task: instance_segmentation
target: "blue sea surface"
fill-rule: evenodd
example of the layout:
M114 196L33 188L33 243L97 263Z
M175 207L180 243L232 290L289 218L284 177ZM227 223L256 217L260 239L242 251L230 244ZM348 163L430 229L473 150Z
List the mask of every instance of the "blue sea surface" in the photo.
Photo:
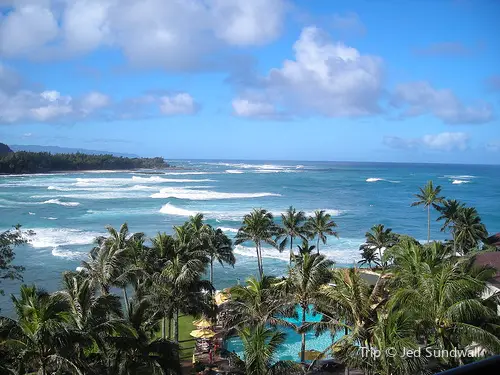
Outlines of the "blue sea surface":
M321 251L341 265L348 266L359 260L359 246L363 241L365 232L374 224L382 223L399 233L405 233L422 240L426 238L426 213L421 207L410 207L415 192L429 180L441 185L445 196L457 199L476 207L491 234L500 231L500 166L326 162L198 161L173 161L186 170L160 172L154 175L131 172L62 173L42 175L0 176L0 231L19 223L37 233L29 245L17 249L17 263L25 266L24 283L35 283L51 292L61 286L61 271L75 269L91 248L93 239L104 232L105 225L119 226L126 221L131 231L141 231L152 237L160 231L172 232L172 226L180 224L197 212L204 213L208 223L221 228L230 236L234 236L244 215L254 208L264 208L278 215L291 205L308 213L320 208L332 214L338 225L339 239L329 238L326 245L320 244ZM217 266L215 270L215 285L217 289L225 288L257 272L254 248L249 245L235 247L237 262L234 268ZM283 275L287 265L288 254L272 249L263 249L265 274ZM7 294L0 297L1 314L11 314L10 294L18 291L20 282L3 280L1 286ZM447 235L439 231L440 224L432 222L432 239L443 239Z

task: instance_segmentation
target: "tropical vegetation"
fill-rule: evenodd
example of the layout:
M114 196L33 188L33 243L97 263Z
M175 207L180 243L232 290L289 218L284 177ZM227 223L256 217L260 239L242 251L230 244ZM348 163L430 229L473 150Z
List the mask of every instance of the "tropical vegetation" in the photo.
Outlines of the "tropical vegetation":
M142 233L131 233L126 223L117 229L108 226L106 235L98 238L79 271L63 273L62 290L50 293L33 286L22 285L19 295L11 296L16 317L0 317L0 373L21 374L181 374L181 359L187 359L180 334L181 318L200 317L216 322L224 338L238 337L242 345L241 353L231 353L219 348L219 355L229 360L232 372L246 375L297 374L314 370L316 361L306 359L308 343L307 332L330 333L332 340L327 349L316 357L331 356L347 369L356 369L371 375L428 374L468 363L484 356L500 353L500 318L497 313L500 297L498 293L485 295L487 283L496 271L490 267L476 265L475 260L488 233L476 210L459 202L440 198L441 190L429 184L420 192L422 204L430 211L431 206L439 211L444 231L450 231L452 238L423 244L408 235L397 235L380 223L366 233L366 243L361 246L360 267L338 268L326 251L321 252L318 245L339 234L334 229L338 226L325 211L317 211L310 217L292 207L276 219L268 210L256 209L246 215L233 242L221 229L212 227L200 213L174 229L171 234L159 233L151 239ZM214 284L217 280L213 265L235 266L233 244L255 246L257 271L241 285L235 285L225 290L227 301L217 306ZM20 228L1 234L3 254L7 254L4 274L20 279L20 269L14 268L12 246L25 244L26 239L18 232ZM287 271L280 275L268 275L263 272L266 251L282 252L285 248L291 252ZM301 336L301 348L296 361L283 361L278 353L286 338L285 328L294 330ZM428 353L462 350L465 356L404 356L409 349ZM373 264L383 266L375 283L370 283L364 271ZM320 314L321 320L309 321L308 314ZM293 243L300 238L301 242L294 251ZM310 246L308 240L316 240L316 246Z
M0 154L0 174L12 174L43 173L61 171L100 170L120 170L143 169L161 169L169 166L162 157L149 158L135 158L119 157L108 154L100 155L93 155L80 153L66 154L53 154L46 152L33 152L19 151Z

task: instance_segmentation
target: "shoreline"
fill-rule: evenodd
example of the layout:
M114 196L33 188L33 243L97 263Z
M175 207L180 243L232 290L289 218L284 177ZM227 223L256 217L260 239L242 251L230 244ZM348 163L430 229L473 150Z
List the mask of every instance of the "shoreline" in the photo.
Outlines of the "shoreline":
M10 176L14 177L19 176L29 176L42 175L57 174L80 173L95 173L99 172L104 173L127 173L134 172L144 174L161 174L160 170L161 171L178 171L191 170L186 168L180 167L169 166L164 168L158 169L146 169L142 168L132 169L127 169L119 170L121 169L107 170L94 169L76 170L65 170L47 171L32 173L18 173L16 174L0 173L0 176Z

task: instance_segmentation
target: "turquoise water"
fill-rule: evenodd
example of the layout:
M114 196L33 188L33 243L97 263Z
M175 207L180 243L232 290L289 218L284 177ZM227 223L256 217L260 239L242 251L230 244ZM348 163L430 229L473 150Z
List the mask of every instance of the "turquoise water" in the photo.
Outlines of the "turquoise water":
M297 360L300 358L301 340L301 335L295 332L292 328L284 327L279 327L279 330L286 333L286 340L279 348L276 354L276 360ZM314 331L306 333L306 350L315 350L323 352L337 340L343 335L338 333L333 339L329 332L326 332L316 337ZM243 346L241 340L237 337L232 337L226 341L226 349L232 352L233 350L241 358L243 358ZM321 314L313 314L311 309L306 314L306 322L320 322L322 317ZM286 320L299 326L300 326L300 319L287 318ZM297 310L300 317L302 313L302 310L299 306ZM326 357L328 357L330 353L326 353Z
M324 162L176 161L172 163L190 170L161 172L156 175L141 174L136 172L75 173L23 176L0 176L0 231L18 223L37 232L30 245L16 250L18 263L26 266L25 283L35 283L50 291L60 287L60 275L62 271L76 268L92 246L93 237L104 233L104 226L109 224L117 227L127 221L131 231L143 231L152 237L159 231L172 232L172 225L180 224L197 211L204 213L209 224L222 228L229 236L234 236L245 213L256 207L263 207L278 215L290 205L309 213L316 209L324 209L331 213L338 225L339 239L329 238L327 245L321 245L321 251L340 265L351 265L359 259L359 245L363 242L364 234L373 224L382 223L393 228L395 232L406 233L421 239L426 238L426 212L420 208L410 207L412 196L427 180L432 179L443 187L443 194L463 201L477 208L490 232L500 232L500 166L481 166ZM255 251L250 243L235 248L237 260L235 268L215 267L215 285L218 290L232 285L257 271ZM264 248L264 269L267 274L282 275L287 267L288 254ZM0 297L0 305L3 314L10 314L11 305L8 294L18 292L19 282L1 281L7 295ZM432 223L432 238L442 239L445 235L439 231L439 224Z

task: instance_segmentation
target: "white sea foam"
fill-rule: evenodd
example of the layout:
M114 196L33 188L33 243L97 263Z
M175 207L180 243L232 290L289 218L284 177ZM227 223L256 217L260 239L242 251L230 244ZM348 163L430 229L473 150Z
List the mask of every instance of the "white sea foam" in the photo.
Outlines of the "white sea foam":
M367 177L366 182L375 182L382 181L392 183L400 183L400 181L389 180L381 178L373 177L375 178L368 178Z
M220 227L217 229L220 229L224 232L237 233L238 231L238 229L226 227Z
M179 183L200 182L213 182L216 180L208 179L185 179L167 178L163 178L158 176L154 176L147 178L135 176L133 176L132 179L134 181L139 181L145 183Z
M43 219L50 220L57 220L57 218L55 217L42 217Z
M86 252L82 252L66 250L59 249L57 246L52 249L52 255L58 257L62 257L62 258L75 260L76 259L85 259L88 253Z
M253 193L231 193L219 192L207 190L196 190L181 188L164 188L160 190L161 191L150 196L153 198L172 198L194 200L207 200L230 199L242 199L263 197L270 196L282 196L279 194L265 192Z
M169 203L167 203L160 209L160 213L177 216L192 216L196 215L196 212L192 211L191 211L177 207Z
M243 171L239 170L226 170L225 172L229 174L240 174L244 173Z
M446 175L445 177L452 179L471 179L476 178L476 176L470 175Z
M36 215L36 213L32 212L28 212L29 215Z
M462 180L456 179L452 181L452 184L460 184L469 183L472 181Z
M189 172L189 171L187 172L165 172L164 175L196 175L219 174L218 172L214 172L194 171Z
M327 245L320 244L320 250L322 254L338 263L346 265L351 265L357 262L360 258L359 246L365 241L363 239L343 238L339 239L333 238L328 238L328 242ZM281 253L276 249L268 247L262 247L262 254L263 258L270 258L282 260L288 262L289 258L289 252L285 251ZM233 248L236 255L250 257L256 257L256 252L254 247L250 246L237 245Z
M83 231L82 230L66 228L31 228L36 234L30 238L30 245L35 248L52 248L60 246L79 245L84 245L91 244L97 236L101 235L100 233Z
M78 202L63 202L58 199L52 199L39 203L42 204L54 204L64 206L72 207L80 205L80 203Z

